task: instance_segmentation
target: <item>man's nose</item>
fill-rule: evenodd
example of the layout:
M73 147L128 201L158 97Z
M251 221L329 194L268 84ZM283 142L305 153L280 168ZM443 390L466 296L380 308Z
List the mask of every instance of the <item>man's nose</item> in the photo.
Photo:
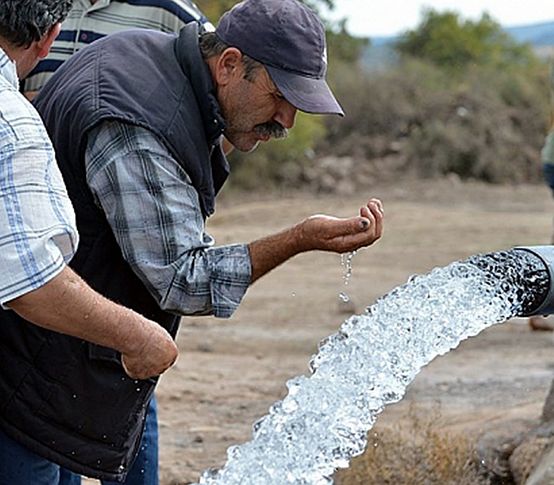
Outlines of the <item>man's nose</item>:
M291 104L287 100L282 100L279 104L277 111L274 117L274 121L278 122L280 124L284 127L288 129L292 128L294 125L297 109Z

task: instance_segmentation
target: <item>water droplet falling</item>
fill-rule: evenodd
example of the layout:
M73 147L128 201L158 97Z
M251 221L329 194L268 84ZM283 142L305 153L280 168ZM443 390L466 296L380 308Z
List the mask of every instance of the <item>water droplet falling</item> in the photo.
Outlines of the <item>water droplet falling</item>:
M353 251L348 253L344 253L340 255L341 261L341 265L344 269L343 278L344 285L347 286L349 283L352 276L352 261L357 251ZM346 303L350 301L350 297L343 290L339 295L339 299Z
M346 293L342 292L339 295L340 300L346 303L350 301L350 298Z

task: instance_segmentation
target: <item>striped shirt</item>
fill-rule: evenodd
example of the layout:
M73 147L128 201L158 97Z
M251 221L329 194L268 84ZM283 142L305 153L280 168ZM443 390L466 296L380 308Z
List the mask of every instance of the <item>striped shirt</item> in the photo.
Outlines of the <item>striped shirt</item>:
M62 25L62 30L53 45L48 56L43 60L39 64L23 83L23 92L39 91L61 64L81 48L100 38L115 32L133 29L151 29L167 33L177 33L188 22L197 21L207 30L214 30L212 26L196 6L189 0L98 0L94 3L89 0L76 0L67 18Z
M156 136L144 128L113 121L103 123L89 133L85 157L87 182L98 204L105 214L125 258L163 310L184 315L202 315L211 314L223 318L230 317L239 305L251 281L251 262L247 246L240 244L214 246L214 239L204 231L204 222L197 193L188 176Z
M38 113L18 91L18 79L15 65L0 48L0 264L2 269L0 279L0 304L4 307L7 302L42 286L59 273L74 254L78 243L78 236L75 226L75 216L56 162L52 146Z

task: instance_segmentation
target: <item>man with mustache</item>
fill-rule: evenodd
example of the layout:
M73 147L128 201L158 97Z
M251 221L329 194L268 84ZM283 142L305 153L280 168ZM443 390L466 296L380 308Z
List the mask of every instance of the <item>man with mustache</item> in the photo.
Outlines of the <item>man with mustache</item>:
M348 252L373 244L382 234L383 209L379 200L370 199L353 218L341 219L318 214L276 234L245 244L216 246L203 225L214 210L216 195L228 176L229 166L219 144L223 135L240 151L248 152L273 137L282 137L293 127L297 110L322 114L344 114L325 81L326 65L325 29L313 11L296 0L245 0L223 15L214 33L200 32L194 22L184 27L178 37L151 31L122 32L94 42L64 63L34 101L54 142L63 176L76 209L81 246L74 260L74 269L101 293L152 318L175 335L181 315L212 315L226 319L233 314L251 283L298 253L314 250ZM69 469L106 480L124 480L138 448L142 426L156 420L145 412L156 383L148 380L132 387L128 400L119 398L116 406L109 401L118 388L121 397L120 364L109 349L93 347L89 366L95 368L97 378L85 389L80 412L95 423L102 438L89 431L90 448L77 457L58 449ZM77 423L65 423L67 433L73 432ZM150 485L158 482L156 477L139 482ZM155 455L148 466L158 467ZM80 372L73 365L65 373ZM44 419L50 419L48 406Z

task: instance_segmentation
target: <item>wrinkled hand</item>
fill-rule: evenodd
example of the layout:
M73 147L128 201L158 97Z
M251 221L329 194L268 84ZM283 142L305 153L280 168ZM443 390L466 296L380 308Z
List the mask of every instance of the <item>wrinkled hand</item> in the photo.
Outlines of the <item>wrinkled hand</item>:
M316 249L341 253L353 251L371 245L381 237L383 232L383 206L380 200L372 198L368 201L367 205L360 208L360 215L352 218L339 218L322 215L315 215L303 221L299 226L299 238L304 250L311 250Z
M157 376L161 374L175 363L178 355L178 349L175 343L169 334L164 328L152 321L145 320L145 323L141 333L141 342L133 352L128 352L122 355L121 360L125 371L132 379L144 379Z

